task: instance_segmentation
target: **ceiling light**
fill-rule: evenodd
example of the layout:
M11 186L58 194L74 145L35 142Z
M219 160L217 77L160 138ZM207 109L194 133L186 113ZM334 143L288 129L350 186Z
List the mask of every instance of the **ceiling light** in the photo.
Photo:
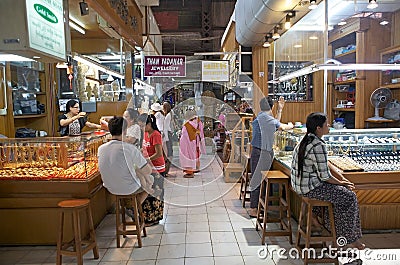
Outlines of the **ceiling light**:
M35 61L32 59L28 58L17 55L11 54L6 54L0 53L0 61L15 61L13 62L21 61Z
M340 26L342 26L347 24L347 22L342 20L343 21L341 21L337 24Z
M84 2L84 0L81 2L79 2L80 10L81 17L82 16L84 16L89 14L89 9L88 4Z
M317 5L316 0L310 0L310 4L308 8L312 10L317 8Z
M263 45L264 48L267 48L271 46L270 39L272 38L272 34L271 33L267 33L265 37L265 41Z
M86 33L84 28L83 28L71 20L69 20L69 26L74 29L80 33L84 35Z
M107 81L111 82L115 80L114 79L110 74L107 79Z
M318 40L318 37L316 36L310 36L309 39L312 40Z
M279 26L276 26L274 29L274 34L273 32L272 39L274 39L275 40L280 38L280 34L278 32Z
M389 22L385 20L383 21L382 22L381 20L380 25L384 26L389 24Z
M121 79L125 79L124 75L123 75L112 70L107 68L104 66L94 61L87 58L81 56L76 53L74 53L73 58L76 61L92 67L105 73Z
M294 45L294 48L301 48L303 46L301 44L298 44Z
M369 0L369 3L367 7L369 9L374 9L378 7L377 1L375 0Z
M290 23L291 16L290 18L289 14L287 14L286 17L284 26L286 30L290 29L291 27L291 21Z
M56 68L61 69L67 69L68 68L68 64L65 62L63 63L57 63Z

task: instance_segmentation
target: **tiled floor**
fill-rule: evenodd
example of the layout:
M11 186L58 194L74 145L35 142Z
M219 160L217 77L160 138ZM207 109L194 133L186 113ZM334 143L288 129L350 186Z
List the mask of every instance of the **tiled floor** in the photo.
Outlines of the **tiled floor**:
M143 238L143 248L137 248L135 236L128 237L124 242L123 248L116 248L115 229L115 215L111 214L106 216L96 230L97 242L100 249L100 259L94 261L91 251L85 255L84 264L118 265L236 265L303 264L302 261L278 255L278 250L282 248L286 249L286 255L290 254L291 246L286 237L267 237L267 252L261 245L261 239L259 234L255 229L255 219L250 219L238 198L239 185L224 182L220 165L216 160L211 159L208 167L200 172L192 179L184 179L181 172L177 170L171 170L172 177L165 179L165 217L159 225L147 228L148 237ZM400 233L394 233L365 234L363 240L371 250L360 253L364 264L400 265ZM56 256L56 246L44 246L28 247L0 247L0 265L25 264L55 264ZM73 257L63 257L63 264L76 264ZM342 258L341 263L345 264L348 260ZM297 226L293 221L293 227Z

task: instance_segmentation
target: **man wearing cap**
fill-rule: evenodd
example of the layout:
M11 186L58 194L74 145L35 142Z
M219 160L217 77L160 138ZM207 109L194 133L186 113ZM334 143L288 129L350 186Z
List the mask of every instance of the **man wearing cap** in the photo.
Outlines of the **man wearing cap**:
M278 108L276 118L274 118L271 109L274 104L272 98L268 96L261 99L260 102L260 107L261 111L252 123L253 130L251 143L252 147L250 162L251 164L251 170L252 174L249 186L250 194L250 209L249 213L250 217L256 217L260 190L260 186L262 178L261 171L268 171L272 165L274 152L273 154L274 133L277 129L286 130L293 128L293 124L280 124L281 115L285 102L282 96L280 97L278 103Z

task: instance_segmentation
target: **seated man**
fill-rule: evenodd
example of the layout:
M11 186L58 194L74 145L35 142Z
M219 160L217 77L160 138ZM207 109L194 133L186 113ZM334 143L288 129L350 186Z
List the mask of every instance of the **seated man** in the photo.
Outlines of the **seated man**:
M126 131L126 122L123 117L113 117L108 123L109 130L112 136L112 140L100 146L98 150L98 159L99 169L104 186L108 189L109 192L115 195L128 195L136 193L141 204L145 200L151 190L152 183L153 181L150 175L152 171L150 166L139 150L131 144L122 141L122 137ZM125 202L125 204L128 209L132 207L131 205L126 205L131 202ZM130 213L128 215L132 217Z

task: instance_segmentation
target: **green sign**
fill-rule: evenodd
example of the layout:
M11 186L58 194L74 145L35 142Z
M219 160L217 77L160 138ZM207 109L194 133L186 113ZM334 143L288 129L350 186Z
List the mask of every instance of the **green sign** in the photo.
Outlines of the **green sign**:
M26 0L27 19L29 43L29 47L52 56L62 61L66 61L66 48L64 24L64 20L63 16L64 12L63 5L63 0Z
M42 5L38 4L34 4L34 8L37 13L46 20L52 23L58 23L58 19L57 18L51 10L50 10L46 7Z

